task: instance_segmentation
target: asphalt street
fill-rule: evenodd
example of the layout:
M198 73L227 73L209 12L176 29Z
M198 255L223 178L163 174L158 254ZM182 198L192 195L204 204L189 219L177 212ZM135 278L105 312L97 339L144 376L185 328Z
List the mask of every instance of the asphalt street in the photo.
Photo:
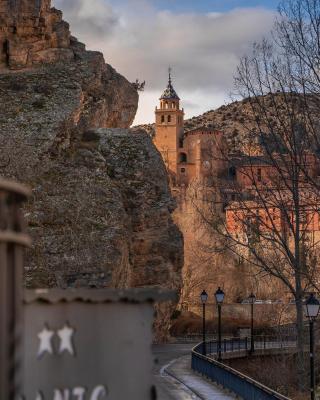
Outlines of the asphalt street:
M190 354L192 348L195 344L168 344L164 345L153 345L153 352L155 359L155 364L153 372L154 380L157 390L157 400L194 400L198 398L193 394L184 386L169 376L166 376L163 372L163 368L172 361L182 356Z

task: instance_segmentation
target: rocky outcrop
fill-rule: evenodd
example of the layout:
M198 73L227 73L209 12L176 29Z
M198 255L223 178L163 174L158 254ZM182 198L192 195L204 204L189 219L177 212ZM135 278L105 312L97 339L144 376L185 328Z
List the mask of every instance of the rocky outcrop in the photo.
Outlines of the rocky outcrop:
M28 62L12 64L12 59L7 59L6 67L24 67L18 71L1 70L0 75L0 102L7 106L0 109L0 175L29 184L33 191L33 196L25 210L33 241L33 248L27 253L26 274L26 286L31 287L122 287L160 286L179 290L181 286L181 270L183 262L183 238L170 216L176 206L171 196L165 168L160 155L148 135L142 133L136 134L129 130L137 109L138 97L136 88L104 61L100 53L86 51L84 47L71 38L69 47L50 47L51 51L42 53L42 59L32 46L28 46ZM48 2L40 2L40 19L49 30L45 35L45 39L52 44L52 38L56 37L54 30L59 28L59 34L67 38L67 24L51 24L53 16L61 13L51 9ZM18 29L14 33L18 42L23 46L34 38L34 28L22 31ZM162 322L157 323L163 332L168 325L172 304L158 310ZM64 57L63 63L57 58L48 55L67 48L72 52L72 57ZM29 20L25 13L15 15L16 23ZM0 6L0 18L4 7L10 3L1 1ZM21 1L20 5L31 3Z
M29 286L41 286L78 287L82 286L111 287L167 286L173 288L180 287L180 269L182 261L182 246L181 235L173 223L170 214L175 207L168 188L166 175L159 155L147 135L134 135L127 129L97 129L84 132L77 146L68 157L59 157L48 163L45 168L37 167L37 172L33 186L34 199L28 209L28 218L34 243L33 249L29 254L27 266L27 282Z
M70 60L74 58L74 51L77 47L77 42L71 38L68 24L62 18L62 12L51 7L51 0L0 0L0 68L19 69L48 62L55 62L61 60Z

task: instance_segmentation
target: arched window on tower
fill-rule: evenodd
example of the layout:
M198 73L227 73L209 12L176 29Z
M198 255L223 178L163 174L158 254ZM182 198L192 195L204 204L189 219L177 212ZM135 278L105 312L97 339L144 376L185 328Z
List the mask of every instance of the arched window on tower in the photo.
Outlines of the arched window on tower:
M167 120L169 124L171 121L171 115L168 115Z
M187 161L187 154L185 153L180 153L179 156L179 163L186 163Z
M234 180L235 180L236 176L236 170L235 166L231 166L228 171L228 175L229 179Z
M165 121L165 116L163 115L161 115L161 123L164 123Z

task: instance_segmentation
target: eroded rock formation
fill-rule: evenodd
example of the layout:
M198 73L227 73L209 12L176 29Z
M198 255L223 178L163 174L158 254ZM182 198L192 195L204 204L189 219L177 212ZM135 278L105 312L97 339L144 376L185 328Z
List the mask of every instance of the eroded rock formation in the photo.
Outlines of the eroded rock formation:
M6 106L0 108L0 174L30 184L34 196L25 209L34 243L27 256L26 283L28 287L73 287L90 286L99 287L160 286L180 290L183 259L183 244L182 235L172 221L171 214L175 207L168 184L165 168L160 155L147 134L135 134L128 129L134 119L138 102L138 95L134 86L107 64L100 53L86 51L83 45L70 38L68 25L63 22L60 11L50 9L50 1L29 2L16 2L16 11L8 17L9 1L1 1L0 6L1 25L6 27L0 34L0 41L9 41L2 64L5 69L0 74L0 102ZM158 331L164 331L167 327L172 306L166 306L159 310L161 320ZM18 51L19 58L13 57L12 42L27 53ZM31 3L40 7L29 7Z
M54 62L60 60L71 60L74 56L73 48L77 46L77 42L71 37L68 24L62 18L62 12L51 7L51 0L0 0L0 68L20 69L29 66L46 62Z

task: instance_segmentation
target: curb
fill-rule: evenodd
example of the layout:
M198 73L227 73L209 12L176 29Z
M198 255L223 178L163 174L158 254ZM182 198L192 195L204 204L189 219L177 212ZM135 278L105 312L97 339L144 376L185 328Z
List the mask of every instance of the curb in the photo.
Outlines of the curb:
M164 373L172 378L178 382L186 388L187 388L187 390L196 396L197 396L198 399L203 400L209 400L205 398L196 391L189 386L172 372L169 369L171 366L173 364L181 358L186 357L184 356L177 359L172 360L170 363L163 367L162 368L160 372L163 377L163 375ZM195 376L197 376L196 373Z

